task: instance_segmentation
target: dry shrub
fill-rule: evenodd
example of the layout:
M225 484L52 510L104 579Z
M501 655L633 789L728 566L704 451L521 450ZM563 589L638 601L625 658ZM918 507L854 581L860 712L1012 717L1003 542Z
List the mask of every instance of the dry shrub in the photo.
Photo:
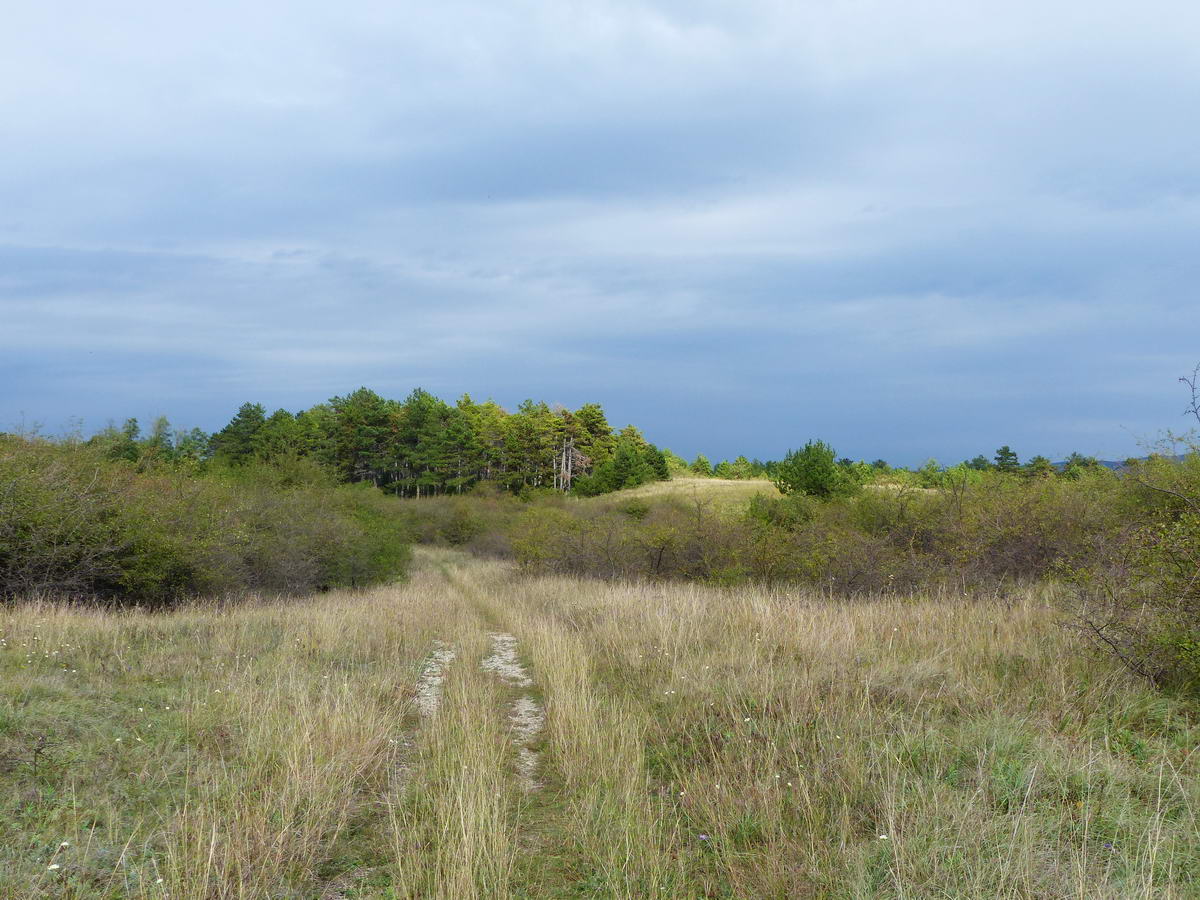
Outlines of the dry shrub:
M800 581L852 594L958 586L966 590L1042 578L1093 559L1122 538L1122 524L1137 504L1129 485L1105 471L1076 480L978 476L957 485L949 478L935 491L906 488L864 491L854 497L822 502L804 496L756 497L739 513L696 496L615 497L605 502L532 504L508 523L491 526L507 528L515 558L531 570L609 578L693 579L728 583L742 581Z

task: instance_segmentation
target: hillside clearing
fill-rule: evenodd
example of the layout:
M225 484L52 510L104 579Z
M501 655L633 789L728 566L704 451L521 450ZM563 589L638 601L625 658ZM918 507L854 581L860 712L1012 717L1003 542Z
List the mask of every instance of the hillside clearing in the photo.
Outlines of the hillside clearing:
M746 479L742 480L698 477L674 477L666 481L654 481L622 491L617 495L601 495L598 501L611 500L615 497L625 498L640 497L662 497L670 495L686 499L697 498L744 508L747 501L757 493L772 497L781 496L772 481L764 479Z
M292 603L190 608L155 615L32 604L0 611L0 896L74 898L459 897L1188 897L1200 894L1200 760L1195 709L1152 692L1123 672L1077 651L1075 633L1060 628L1046 588L966 603L960 598L891 596L847 604L798 590L606 583L525 576L509 565L424 549L407 584Z

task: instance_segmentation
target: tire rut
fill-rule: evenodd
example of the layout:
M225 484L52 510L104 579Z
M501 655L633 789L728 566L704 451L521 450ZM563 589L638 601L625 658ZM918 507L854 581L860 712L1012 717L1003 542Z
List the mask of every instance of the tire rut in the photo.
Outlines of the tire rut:
M438 642L427 659L417 680L414 703L418 711L423 718L435 716L441 704L442 690L448 668L457 656L457 650L454 646Z
M523 791L530 794L541 786L536 777L539 766L539 753L532 747L545 725L545 711L541 703L531 694L526 693L514 700L510 706L508 718L513 743L516 749L518 781ZM505 685L515 688L530 688L535 683L517 657L517 638L509 633L494 632L489 634L492 641L492 654L481 663L483 669L496 675Z

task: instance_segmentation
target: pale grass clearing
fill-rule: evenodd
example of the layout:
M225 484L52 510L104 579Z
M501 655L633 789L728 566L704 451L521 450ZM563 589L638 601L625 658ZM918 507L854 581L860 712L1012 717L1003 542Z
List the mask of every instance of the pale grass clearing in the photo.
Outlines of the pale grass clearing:
M674 496L684 500L699 500L712 502L721 507L744 508L747 502L758 493L772 498L781 496L774 484L768 479L726 479L676 476L667 481L648 482L635 488L626 489L615 495L602 495L590 502L631 498L659 498Z
M333 883L342 897L608 897L617 898L954 897L1200 897L1200 758L1196 707L1158 694L1077 645L1077 635L1060 627L1048 587L970 602L954 596L839 601L800 591L603 583L523 576L509 565L424 550L409 584L282 605L116 614L37 604L0 612L0 789L0 897L319 897ZM434 652L452 645L459 657L441 670L441 708L435 717L415 714L415 686ZM511 657L532 685L509 685L484 668L496 633L513 637ZM525 696L545 709L544 729L515 743L510 711ZM522 789L520 747L538 754L538 790Z

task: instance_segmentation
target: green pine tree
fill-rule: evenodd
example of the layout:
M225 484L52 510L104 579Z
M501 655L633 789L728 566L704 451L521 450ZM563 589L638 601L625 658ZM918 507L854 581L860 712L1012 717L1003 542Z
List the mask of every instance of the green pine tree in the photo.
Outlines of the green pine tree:
M394 455L394 437L398 429L398 410L396 404L363 387L346 396L330 398L329 404L334 415L331 449L335 467L341 479L352 482L369 481L379 487L390 482Z
M253 459L255 452L255 440L265 421L265 409L261 404L248 402L243 404L233 418L223 429L212 436L210 446L214 456L233 465L243 464Z
M641 451L642 457L651 472L652 479L663 481L670 479L670 472L666 456L655 445L647 444Z
M1007 444L997 449L994 459L994 466L997 471L1008 473L1014 473L1020 471L1020 464L1018 455Z
M800 451L791 451L775 466L772 480L782 494L805 494L824 499L853 492L859 486L837 463L834 449L822 441L809 441Z
M573 415L580 430L577 446L580 452L591 458L594 465L600 464L611 456L616 444L616 439L601 406L595 403L589 403L580 407Z
M1051 477L1057 473L1051 461L1046 457L1042 455L1036 455L1025 465L1024 472L1031 477L1037 477L1046 478Z
M731 465L732 473L731 477L740 480L752 479L755 475L753 464L743 455L739 455Z

